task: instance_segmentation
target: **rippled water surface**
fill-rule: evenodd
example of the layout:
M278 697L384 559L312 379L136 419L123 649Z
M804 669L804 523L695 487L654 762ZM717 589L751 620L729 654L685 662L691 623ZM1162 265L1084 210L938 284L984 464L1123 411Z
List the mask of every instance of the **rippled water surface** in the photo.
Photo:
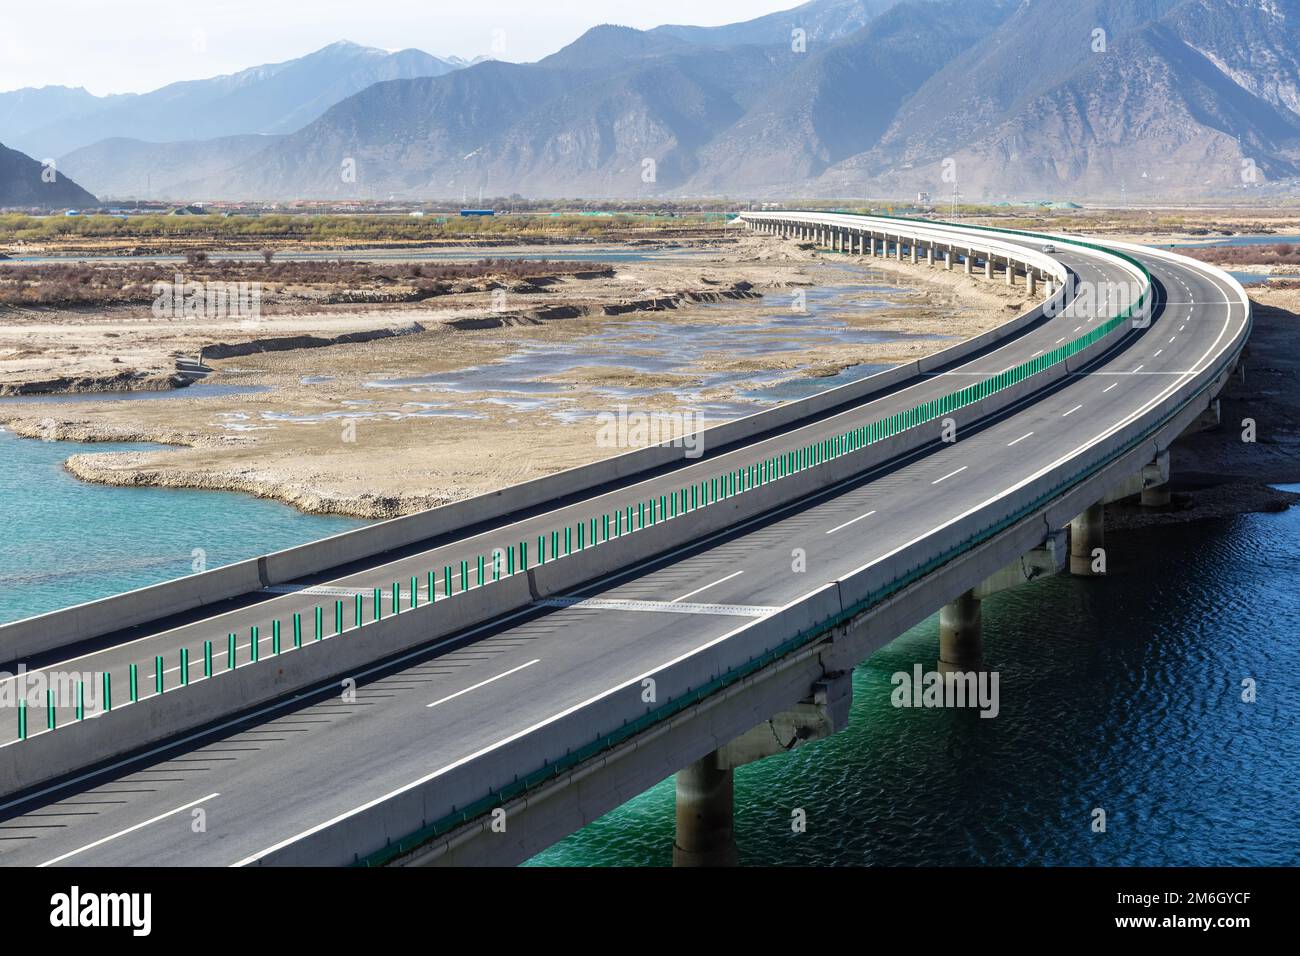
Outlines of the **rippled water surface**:
M1048 579L994 597L984 603L985 658L1000 674L1000 715L982 720L972 711L893 709L890 676L919 662L932 667L937 649L937 618L911 629L856 669L851 727L829 739L736 772L737 836L743 863L765 865L860 865L1034 864L1057 865L1296 865L1300 855L1300 508L1281 515L1260 515L1107 536L1113 574L1104 580ZM674 786L669 779L532 860L537 865L668 865L671 861ZM807 811L808 831L796 836L789 825L795 807ZM1106 810L1107 832L1091 832L1093 809ZM1257 683L1257 702L1242 702L1242 680Z

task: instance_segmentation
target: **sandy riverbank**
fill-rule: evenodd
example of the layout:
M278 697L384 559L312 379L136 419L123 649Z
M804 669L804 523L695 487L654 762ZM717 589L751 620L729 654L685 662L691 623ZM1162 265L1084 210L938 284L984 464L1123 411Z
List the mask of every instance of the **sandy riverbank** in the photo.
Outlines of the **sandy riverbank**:
M401 308L402 323L417 323L421 331L373 341L243 356L211 362L216 371L200 385L230 386L237 392L204 397L182 390L164 399L0 404L0 419L18 434L51 439L157 441L180 446L174 450L73 456L67 467L83 479L114 484L223 489L277 498L310 512L386 518L462 498L623 451L598 445L596 413L624 407L631 412L670 415L701 409L706 426L765 408L757 396L809 378L832 376L855 365L885 366L920 356L999 324L1027 306L1023 290L911 264L877 265L865 273L858 263L759 237L746 237L710 255L663 261L620 263L609 280L564 280L564 288L495 307L488 293L465 297L452 308ZM548 321L535 314L564 304L585 306L577 315ZM337 323L375 318L367 309L329 315ZM309 314L283 319L299 330L315 321ZM720 295L739 289L764 298L729 300Z

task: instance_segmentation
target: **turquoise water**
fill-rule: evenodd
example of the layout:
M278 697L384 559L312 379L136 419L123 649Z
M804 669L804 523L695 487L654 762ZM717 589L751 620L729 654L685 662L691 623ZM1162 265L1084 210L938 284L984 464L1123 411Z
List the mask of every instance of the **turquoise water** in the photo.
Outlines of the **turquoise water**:
M742 863L756 865L1295 865L1300 862L1300 640L1300 508L1280 515L1259 515L1106 536L1112 573L1102 581L1055 577L997 595L984 603L985 659L1000 675L1000 715L982 720L974 711L894 709L889 700L892 673L935 664L937 619L913 628L855 669L851 726L829 739L742 768L736 772L736 828ZM531 865L670 865L673 834L673 783L671 778L534 858ZM808 832L795 835L789 823L796 807L807 812ZM1095 807L1107 812L1107 832L1090 830ZM1241 700L1241 681L1256 680L1258 701Z
M156 446L52 442L24 439L0 430L0 622L10 621L192 573L196 550L202 551L209 569L346 530L365 523L351 518L307 516L286 505L235 493L189 490L105 487L81 482L63 469L63 462L73 454L134 450Z

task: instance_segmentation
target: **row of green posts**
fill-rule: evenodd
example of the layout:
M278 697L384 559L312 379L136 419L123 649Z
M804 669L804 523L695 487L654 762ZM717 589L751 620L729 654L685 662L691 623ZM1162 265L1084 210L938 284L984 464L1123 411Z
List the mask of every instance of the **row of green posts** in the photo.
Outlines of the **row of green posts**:
M1131 318L1144 305L1146 290L1133 306L1080 337L1010 369L888 417L755 463L686 485L677 490L538 536L530 555L529 540L495 551L489 563L484 555L441 569L442 598L437 594L438 574L431 569L425 576L427 603L433 604L469 590L472 568L475 588L530 569L530 562L540 565L678 517L862 449L956 411L1017 384L1081 352ZM372 588L368 616L362 592L352 599L351 627L346 627L346 601L334 601L331 634L326 634L324 607L316 606L312 614L311 642L339 636L384 619L384 589ZM239 666L237 634L227 634L223 668L214 662L213 641L205 641L202 648L203 678L211 678L220 670L230 671ZM258 626L250 627L246 664L259 662L262 642ZM420 609L420 580L413 575L408 581L405 599L408 611ZM128 668L128 700L133 703L141 700L137 664ZM154 657L154 696L166 692L164 659ZM402 614L403 594L401 582L393 582L389 591L390 614ZM292 614L291 639L295 650L305 643L302 614ZM112 710L111 674L102 672L101 713ZM179 650L179 687L189 685L190 658L188 648ZM271 657L282 654L281 620L271 621ZM20 694L18 710L18 739L27 739L27 700ZM58 727L54 693L46 691L47 730ZM84 683L78 681L75 720L85 720Z

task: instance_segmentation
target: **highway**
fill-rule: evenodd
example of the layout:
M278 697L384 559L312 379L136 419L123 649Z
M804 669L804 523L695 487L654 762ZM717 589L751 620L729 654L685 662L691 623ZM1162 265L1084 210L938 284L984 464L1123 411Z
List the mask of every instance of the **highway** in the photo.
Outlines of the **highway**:
M1240 334L1249 317L1235 290L1202 266L1141 255L1157 288L1151 327L1134 330L1100 360L1061 384L962 430L956 443L937 442L671 553L614 572L559 601L541 602L355 674L355 698L345 697L334 682L82 774L0 800L0 861L10 865L248 865L428 782L438 780L594 701L620 694L634 695L668 663L726 641L745 625L797 601L820 586L913 547L927 536L1069 461L1101 438L1125 430L1180 385L1215 362ZM203 673L195 647L237 632L243 661L251 625L262 625L260 656L271 656L268 619L311 614L325 588L364 592L417 578L477 554L675 490L684 484L851 429L1039 355L1100 320L1065 311L959 366L942 370L906 388L583 499L476 530L474 534L301 581L302 590L243 599L204 613L98 639L66 657L27 661L28 667L112 673L115 687L125 687L129 664L152 681L154 656L164 656L168 682L179 679L178 651L191 648L192 681ZM1128 281L1112 264L1062 245L1056 255L1084 284ZM205 830L194 833L194 810L202 808Z

